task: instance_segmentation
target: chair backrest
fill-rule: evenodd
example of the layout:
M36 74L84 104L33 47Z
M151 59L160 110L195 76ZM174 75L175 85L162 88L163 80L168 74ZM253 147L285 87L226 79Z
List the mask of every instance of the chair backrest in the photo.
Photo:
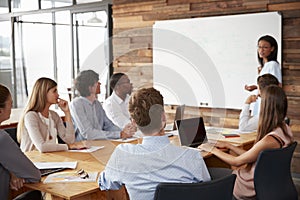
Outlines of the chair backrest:
M254 173L254 183L256 194L257 200L263 200L267 199L278 200L297 200L298 198L297 191L293 182L291 174L291 160L295 149L297 145L297 142L294 142L287 147L279 149L275 149L265 150L260 153L258 157L257 162Z
M177 200L187 199L190 200L202 199L217 200L232 200L234 183L236 178L236 174L231 174L224 177L206 182L196 183L159 183L156 189L154 200L170 200L168 199Z
M174 121L173 126L173 130L177 130L176 124L176 120L179 120L183 119L184 115L185 108L185 104L178 106L176 109Z
M13 128L8 128L4 129L16 143L19 147L20 146L19 142L17 140L17 127L11 127Z

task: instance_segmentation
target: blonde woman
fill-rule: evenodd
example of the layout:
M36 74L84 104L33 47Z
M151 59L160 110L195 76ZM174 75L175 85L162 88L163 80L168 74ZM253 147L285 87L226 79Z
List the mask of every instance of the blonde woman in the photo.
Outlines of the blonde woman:
M27 105L25 108L23 115L19 123L17 132L20 145L22 152L37 150L41 152L62 151L78 147L77 145L73 144L75 140L75 133L71 118L68 102L60 98L57 89L57 84L54 80L44 77L37 80L34 86ZM65 119L66 127L63 123L62 119L56 112L49 109L52 104L57 104L60 109L65 113ZM57 135L61 136L59 137L67 144L57 144Z

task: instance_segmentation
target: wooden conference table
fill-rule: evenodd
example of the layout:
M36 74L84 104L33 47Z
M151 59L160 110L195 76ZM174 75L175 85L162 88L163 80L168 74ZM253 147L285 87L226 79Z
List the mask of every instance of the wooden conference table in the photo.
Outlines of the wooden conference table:
M83 169L88 172L100 172L105 169L106 164L115 148L120 142L105 140L100 140L96 141L90 141L90 146L103 146L105 147L92 153L72 152L65 151L61 152L41 153L37 151L26 152L26 155L34 162L65 162L78 161L77 168L72 171L76 171L79 169ZM44 177L40 183L30 184L25 184L25 188L39 190L51 194L52 200L64 199L75 200L109 199L115 199L122 200L128 199L128 196L125 187L115 191L111 190L107 191L100 191L97 182L84 182L54 183L43 183ZM252 146L256 136L256 133L241 134L241 137L220 139L231 142L236 145L246 149ZM206 152L201 152L208 167L230 167L220 160L211 154ZM173 136L169 138L172 144L179 145L178 136ZM133 143L138 143L142 141L140 139L132 142Z

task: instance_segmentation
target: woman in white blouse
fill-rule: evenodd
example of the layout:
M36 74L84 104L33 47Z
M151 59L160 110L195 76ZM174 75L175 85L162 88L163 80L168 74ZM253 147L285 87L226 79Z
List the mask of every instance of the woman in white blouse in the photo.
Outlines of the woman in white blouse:
M28 151L37 150L41 152L62 151L75 148L78 148L78 145L73 144L75 140L75 133L68 104L68 102L64 100L59 98L57 87L57 84L54 80L44 77L37 80L34 86L27 105L25 108L23 115L19 123L17 132L21 148L23 152ZM56 112L49 109L52 104L57 104L64 113L65 115L65 126L60 116ZM58 134L66 144L57 144L57 138Z

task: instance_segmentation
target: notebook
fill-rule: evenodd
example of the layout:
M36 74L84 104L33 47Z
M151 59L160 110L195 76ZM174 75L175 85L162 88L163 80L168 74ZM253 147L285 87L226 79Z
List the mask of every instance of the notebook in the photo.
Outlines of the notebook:
M73 162L34 162L34 165L40 170L41 174L41 176L44 176L57 172L67 169L75 169L77 165L77 161Z
M178 120L176 120L176 125L178 130L179 138L181 146L194 147L192 148L197 147L201 144L205 142L207 142L207 137L203 119L202 117L196 117L198 118L193 118Z
M54 173L61 171L65 169L68 169L66 168L51 168L47 169L39 169L41 173L41 176L44 176Z

